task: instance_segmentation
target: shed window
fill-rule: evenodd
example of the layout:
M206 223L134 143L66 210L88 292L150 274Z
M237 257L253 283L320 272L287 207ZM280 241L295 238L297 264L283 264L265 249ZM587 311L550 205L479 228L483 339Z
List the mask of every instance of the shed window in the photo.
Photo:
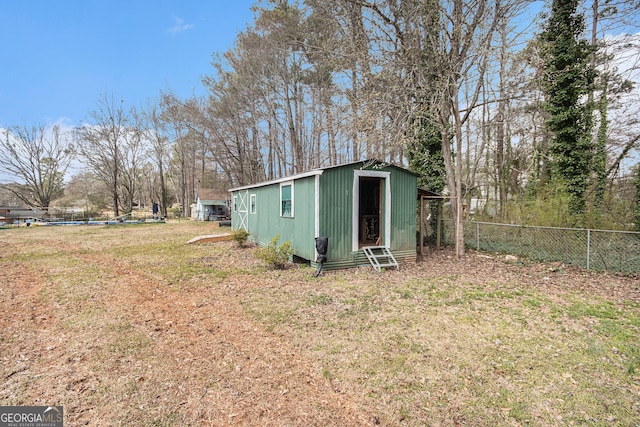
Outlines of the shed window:
M280 184L281 217L293 217L294 215L293 203L294 197L293 182L290 182Z
M256 212L256 194L251 194L250 197L250 212L251 214L255 214Z

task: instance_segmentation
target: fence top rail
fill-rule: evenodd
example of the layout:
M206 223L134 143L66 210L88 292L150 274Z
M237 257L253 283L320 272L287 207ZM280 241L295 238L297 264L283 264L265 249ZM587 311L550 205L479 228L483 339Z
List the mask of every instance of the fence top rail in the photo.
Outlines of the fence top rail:
M640 235L640 232L636 231L612 230L593 229L581 228L552 227L546 226L523 225L519 224L494 223L492 222L470 221L464 221L465 223L472 224L478 224L500 226L527 228L554 229L552 230L578 231L588 231L603 232Z

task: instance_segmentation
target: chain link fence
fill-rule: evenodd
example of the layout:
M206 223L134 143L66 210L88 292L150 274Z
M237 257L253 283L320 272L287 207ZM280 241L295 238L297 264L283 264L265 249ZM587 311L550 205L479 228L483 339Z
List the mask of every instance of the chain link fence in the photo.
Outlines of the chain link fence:
M640 273L640 232L630 232L546 227L528 226L467 221L464 224L464 239L466 247L482 251L512 254L540 261L557 261L592 270L626 273ZM455 245L452 220L443 220L443 240L446 245Z

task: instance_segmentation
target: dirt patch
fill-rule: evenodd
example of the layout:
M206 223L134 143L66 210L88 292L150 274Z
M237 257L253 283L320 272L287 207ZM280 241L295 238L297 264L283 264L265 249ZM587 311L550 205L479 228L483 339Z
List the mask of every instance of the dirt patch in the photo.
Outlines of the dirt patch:
M0 394L2 404L64 404L69 425L364 425L368 424L367 417L349 397L342 395L320 376L313 365L298 354L285 338L274 335L246 316L237 302L224 286L214 294L203 289L180 292L171 291L126 264L102 255L80 255L82 263L99 269L109 292L90 296L95 310L103 312L89 324L70 324L77 320L56 319L55 312L66 308L62 304L52 306L43 302L43 277L17 264L2 269L2 340L3 390ZM127 354L128 348L143 347L144 354ZM142 345L127 341L136 339L150 341Z

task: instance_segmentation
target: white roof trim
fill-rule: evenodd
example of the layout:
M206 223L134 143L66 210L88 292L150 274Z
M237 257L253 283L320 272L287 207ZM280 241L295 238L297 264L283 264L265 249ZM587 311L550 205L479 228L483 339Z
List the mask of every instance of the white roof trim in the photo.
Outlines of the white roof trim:
M278 179L240 187L234 188L227 190L231 192L266 186L274 184L278 184L283 182L292 181L303 178L322 175L324 170L314 170L294 175L285 177Z

